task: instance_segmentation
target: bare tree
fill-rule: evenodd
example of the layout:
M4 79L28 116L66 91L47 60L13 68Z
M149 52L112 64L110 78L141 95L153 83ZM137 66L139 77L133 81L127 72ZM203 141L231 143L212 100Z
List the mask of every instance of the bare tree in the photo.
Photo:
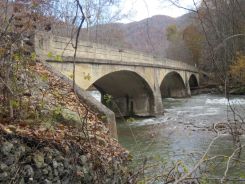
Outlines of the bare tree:
M10 118L21 118L22 105L22 101L25 96L28 96L29 81L27 76L31 74L27 71L29 66L34 60L35 56L33 48L33 44L32 40L35 30L40 29L44 30L49 29L49 25L50 17L46 17L49 15L52 1L26 1L22 0L10 1L6 0L0 2L1 9L0 12L0 21L1 25L0 32L0 91L1 107L3 108L3 112L8 111Z
M245 39L244 20L245 5L244 1L236 0L230 0L224 1L220 0L203 0L199 5L197 1L193 0L193 8L185 7L182 5L180 0L166 0L169 2L178 7L188 11L195 15L196 25L198 30L203 36L203 40L198 41L197 43L202 45L202 52L201 59L207 69L213 73L217 82L223 86L224 94L228 98L227 122L214 124L213 129L217 135L213 138L205 152L192 168L188 171L185 171L185 167L180 161L174 164L172 168L160 175L149 178L147 182L162 181L165 183L202 183L202 179L205 178L204 182L218 183L233 182L244 182L244 178L228 175L232 165L239 164L243 165L244 164L240 157L244 147L244 143L240 140L240 136L244 133L244 116L236 109L230 101L229 91L229 87L233 85L230 81L230 70L236 60L238 60L238 64L234 67L233 74L235 71L239 72L243 71L242 65L245 52ZM224 155L218 155L210 156L209 153L217 139L221 138L224 133L228 133L232 136L234 144L233 150L230 156ZM208 168L211 164L215 165L216 169L220 169L220 165L215 163L221 159L222 159L225 166L223 176L219 177L212 177ZM190 42L194 39L190 36L191 40L187 40L194 51L200 47ZM241 79L244 75L237 73L237 76ZM192 31L187 31L190 33L193 35ZM241 104L240 108L244 109ZM236 56L238 52L240 56ZM171 34L170 37L175 35Z

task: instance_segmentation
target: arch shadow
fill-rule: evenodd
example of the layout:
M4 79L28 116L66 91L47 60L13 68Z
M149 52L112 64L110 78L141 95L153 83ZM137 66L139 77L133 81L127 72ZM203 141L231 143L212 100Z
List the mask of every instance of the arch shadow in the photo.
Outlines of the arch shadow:
M109 108L115 113L117 117L137 115L138 116L149 116L153 113L154 109L154 97L153 92L150 86L144 78L135 72L126 70L120 70L107 74L103 76L97 80L92 84L101 94L101 102Z
M193 74L192 74L189 79L189 84L191 92L192 91L198 88L199 86L198 81L195 75Z
M183 80L180 74L174 71L172 72L171 72L166 75L161 83L160 88L162 98L169 98L169 97L173 98L177 98L186 97L187 95L187 93L185 85Z

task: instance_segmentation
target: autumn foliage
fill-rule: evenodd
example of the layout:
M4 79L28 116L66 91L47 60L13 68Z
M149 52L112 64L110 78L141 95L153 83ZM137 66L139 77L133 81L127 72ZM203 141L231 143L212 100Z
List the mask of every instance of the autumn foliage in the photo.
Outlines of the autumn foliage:
M190 51L191 51L194 63L198 65L201 55L202 50L203 34L199 31L197 27L192 24L191 24L184 29L183 34L183 39Z
M230 71L231 79L235 81L236 83L244 85L245 83L245 55L243 55L239 53L238 53L236 58L234 62L230 67Z

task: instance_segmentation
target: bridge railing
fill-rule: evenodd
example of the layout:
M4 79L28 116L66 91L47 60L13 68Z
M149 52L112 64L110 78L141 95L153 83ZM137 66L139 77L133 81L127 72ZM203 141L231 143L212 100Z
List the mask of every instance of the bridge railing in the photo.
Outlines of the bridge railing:
M139 64L152 65L161 67L172 68L178 68L193 71L197 71L197 68L195 67L179 61L176 61L164 58L159 58L139 52L122 49L115 48L105 45L88 42L83 41L78 43L77 56L78 60L82 62L84 59L94 61L107 61L116 62L121 64L125 63L130 64ZM35 34L35 49L38 55L41 55L44 59L48 60L52 60L51 56L61 56L65 58L72 58L74 54L74 49L72 43L74 44L74 40L69 39L71 38L55 36L50 34L40 32Z

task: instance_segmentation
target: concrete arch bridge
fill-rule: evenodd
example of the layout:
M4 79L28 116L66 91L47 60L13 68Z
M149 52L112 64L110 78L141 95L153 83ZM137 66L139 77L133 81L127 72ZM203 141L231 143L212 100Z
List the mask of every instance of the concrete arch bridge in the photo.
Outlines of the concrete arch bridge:
M199 73L197 68L181 62L162 58L157 58L138 52L118 49L103 45L86 42L80 42L77 51L75 76L77 85L83 89L88 90L94 87L100 91L102 95L102 102L111 108L116 114L116 116L128 116L132 114L142 116L153 116L161 114L163 110L162 98L170 97L175 98L190 96L192 88L196 88L199 84ZM73 68L73 60L74 50L69 38L60 37L45 33L37 33L35 36L35 50L39 57L46 61L68 77L72 78ZM104 96L108 94L112 97L114 103L110 103Z

